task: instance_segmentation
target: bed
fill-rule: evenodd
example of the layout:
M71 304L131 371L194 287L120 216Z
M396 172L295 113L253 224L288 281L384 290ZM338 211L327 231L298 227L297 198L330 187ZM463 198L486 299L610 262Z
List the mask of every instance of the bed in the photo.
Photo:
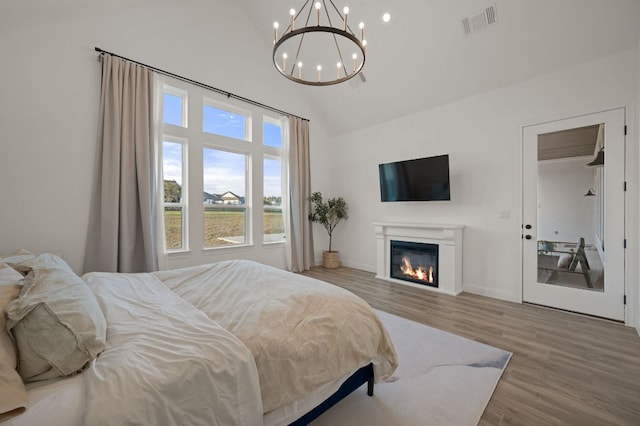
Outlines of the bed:
M367 382L369 395L373 390L373 382L387 379L397 367L396 354L387 332L374 311L361 299L347 291L327 283L246 260L234 260L185 268L142 274L89 273L75 281L77 293L93 301L103 316L106 327L102 349L83 365L79 372L60 376L58 365L51 361L46 369L34 370L26 384L26 410L6 420L2 425L55 424L137 424L268 425L307 424L347 394ZM26 275L19 295L6 306L8 326L18 330L12 317L19 317L26 298L38 299L38 292L51 270L67 279L78 279L63 261L53 254L0 259L10 269ZM90 348L97 342L91 341L85 346ZM14 340L20 350L20 338ZM15 370L23 374L22 365ZM100 329L100 317L95 321Z

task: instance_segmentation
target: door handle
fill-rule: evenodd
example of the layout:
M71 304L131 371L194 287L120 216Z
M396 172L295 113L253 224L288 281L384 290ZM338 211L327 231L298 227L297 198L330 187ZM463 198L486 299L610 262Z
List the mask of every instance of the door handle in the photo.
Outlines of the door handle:
M532 239L532 236L527 234L526 236L525 234L525 239L530 240Z
M526 229L531 229L532 227L532 225L528 224L526 225L525 226Z

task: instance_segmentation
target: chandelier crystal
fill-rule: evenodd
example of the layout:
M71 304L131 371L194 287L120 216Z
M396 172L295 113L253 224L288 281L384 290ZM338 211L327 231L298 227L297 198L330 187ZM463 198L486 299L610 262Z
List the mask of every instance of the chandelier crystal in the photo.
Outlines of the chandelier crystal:
M365 48L367 43L364 37L365 24L360 22L358 26L358 36L351 28L349 22L349 7L344 7L341 13L332 0L319 0L314 2L306 0L300 10L289 9L290 22L280 35L278 21L273 24L274 34L273 62L277 70L288 79L298 83L314 86L324 86L337 84L349 80L362 71L365 61Z

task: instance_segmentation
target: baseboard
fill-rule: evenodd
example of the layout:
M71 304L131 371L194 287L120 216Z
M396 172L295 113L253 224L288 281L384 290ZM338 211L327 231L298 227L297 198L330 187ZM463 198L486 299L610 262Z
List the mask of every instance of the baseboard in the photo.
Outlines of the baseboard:
M342 265L347 267L369 272L375 273L376 271L376 266L374 265L363 264L346 260L347 261L342 261Z
M341 257L340 262L341 260L341 265L347 267L364 271L376 273L376 266L374 265L365 264L354 262L352 262L347 259L346 260ZM315 266L322 266L323 262L322 256L315 256Z
M483 287L475 286L467 283L463 283L463 292L466 292L474 294L493 298L508 301L517 303L521 303L517 295L511 292L506 291L502 290L490 289Z
M468 284L463 284L463 292L466 292L479 295L493 298L518 303L522 303L518 295L507 291L492 289L488 289L484 287L481 287ZM369 272L376 273L377 269L375 265L365 264L349 261L351 260L342 260L342 265L347 267ZM317 265L322 265L322 259L320 258L317 263ZM640 334L640 324L638 328Z

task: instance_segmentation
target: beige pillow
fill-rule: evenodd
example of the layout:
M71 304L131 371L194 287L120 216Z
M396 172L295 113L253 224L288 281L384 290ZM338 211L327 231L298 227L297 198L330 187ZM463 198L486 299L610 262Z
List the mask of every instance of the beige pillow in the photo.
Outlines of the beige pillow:
M23 382L16 370L17 364L17 359L16 350L7 330L5 308L9 303L17 298L22 287L20 283L23 276L0 261L0 423L22 413L26 410L27 396Z
M14 336L18 351L18 372L24 381L35 381L74 374L80 370L103 350L106 337L106 321L94 295L87 285L59 257L49 254L43 254L13 266L20 270L29 269L28 274L24 280L24 287L19 297L7 306L8 326Z

